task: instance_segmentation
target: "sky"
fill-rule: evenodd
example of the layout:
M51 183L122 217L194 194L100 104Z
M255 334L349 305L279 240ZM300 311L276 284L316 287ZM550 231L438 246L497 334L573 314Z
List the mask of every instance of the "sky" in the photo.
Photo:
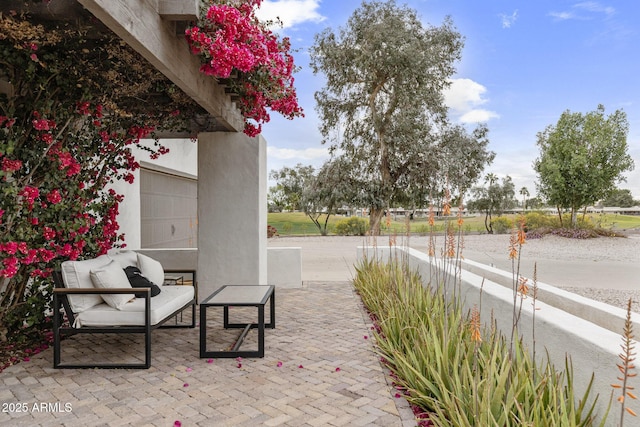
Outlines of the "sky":
M464 48L445 98L452 122L466 125L470 131L480 122L489 127L489 149L496 153L496 159L484 170L502 177L511 176L518 192L521 187L527 187L532 196L536 194L536 175L531 164L540 155L535 136L549 125L555 125L563 111L586 113L595 110L599 104L604 105L606 115L620 109L626 112L629 124L627 142L636 167L618 187L631 190L635 199L640 199L640 45L640 2L632 1L484 0L412 0L398 3L414 9L424 24L439 26L448 15L464 39ZM318 168L329 158L328 147L322 144L318 117L315 110L314 92L323 89L323 76L311 73L309 54L315 35L327 28L337 33L361 4L360 0L263 0L258 16L262 19L280 18L284 26L277 32L291 39L296 65L302 69L295 75L295 85L305 117L289 121L274 113L269 123L263 126L263 135L267 141L267 167L269 171L300 163Z

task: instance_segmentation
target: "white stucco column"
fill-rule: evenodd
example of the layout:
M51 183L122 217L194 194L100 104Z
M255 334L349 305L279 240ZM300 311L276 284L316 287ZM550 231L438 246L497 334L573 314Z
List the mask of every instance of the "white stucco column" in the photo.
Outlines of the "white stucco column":
M242 133L213 132L198 134L198 270L199 300L203 299L216 289L225 284L267 284L267 200L266 141L261 136L251 138Z

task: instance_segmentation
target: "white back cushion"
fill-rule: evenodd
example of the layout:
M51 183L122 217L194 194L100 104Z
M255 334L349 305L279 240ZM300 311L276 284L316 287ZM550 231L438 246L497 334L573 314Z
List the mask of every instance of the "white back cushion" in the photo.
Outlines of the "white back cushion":
M132 288L126 275L126 274L117 261L111 260L108 265L91 270L90 273L91 280L96 288ZM120 310L130 301L134 298L134 294L102 294L101 296L107 304L119 310Z
M95 288L90 277L90 273L91 269L96 269L109 263L110 259L104 254L96 258L80 261L66 261L61 264L61 273L66 287L71 289L76 288ZM70 295L68 298L71 308L74 313L79 313L96 305L103 303L102 296L97 295Z
M119 251L108 254L109 258L119 263L122 269L124 269L129 266L138 266L138 262L137 253L131 250L119 250Z
M143 275L149 279L150 281L159 286L162 286L164 282L164 271L161 263L145 255L138 253L137 256L138 267L141 271Z

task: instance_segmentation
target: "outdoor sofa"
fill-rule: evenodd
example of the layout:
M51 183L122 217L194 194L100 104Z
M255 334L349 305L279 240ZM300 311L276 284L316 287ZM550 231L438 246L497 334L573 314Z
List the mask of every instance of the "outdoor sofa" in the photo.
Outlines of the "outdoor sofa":
M147 256L131 251L120 251L84 261L67 261L62 263L61 270L54 273L53 308L54 368L129 368L146 369L151 366L151 331L159 327L172 327L195 328L196 286L196 272L192 270L183 270L193 276L193 286L182 286L164 285L164 270L159 262ZM67 337L82 333L97 334L144 334L145 350L144 363L105 363L99 358L100 346L96 345L91 351L97 353L91 357L93 363L61 363L61 346ZM160 294L151 297L152 286L132 288L124 268L134 265L151 282L159 286ZM189 306L191 310L191 322L186 324L177 320ZM62 314L66 312L66 322Z

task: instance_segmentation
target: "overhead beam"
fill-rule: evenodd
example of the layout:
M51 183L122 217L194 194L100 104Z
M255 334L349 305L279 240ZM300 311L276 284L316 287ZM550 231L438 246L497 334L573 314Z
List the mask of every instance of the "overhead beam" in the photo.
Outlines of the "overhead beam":
M184 0L180 1L170 0L158 0L158 14L164 19L172 21L194 21L198 19L199 14L200 0Z
M184 37L176 36L169 22L163 19L156 9L156 2L152 0L77 0L82 5L130 46L139 53L154 67L172 81L201 106L229 131L242 131L245 124L240 113L224 90L214 79L199 72L200 60L189 51L188 45ZM192 3L192 0L184 0L185 3Z

